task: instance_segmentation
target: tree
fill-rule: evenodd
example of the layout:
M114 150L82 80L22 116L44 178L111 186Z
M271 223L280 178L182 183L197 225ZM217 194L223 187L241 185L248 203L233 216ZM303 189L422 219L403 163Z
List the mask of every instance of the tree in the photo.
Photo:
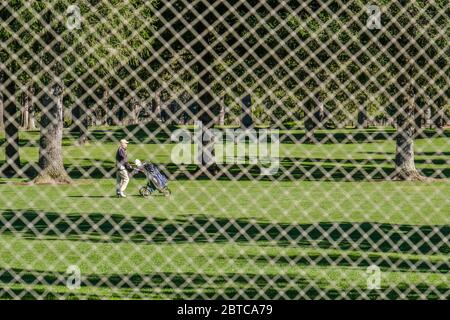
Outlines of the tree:
M226 109L225 98L223 98L221 102L220 107L219 114L218 123L220 126L224 126L225 125Z
M20 167L19 142L19 110L17 106L16 95L16 83L11 79L7 79L4 93L3 96L7 98L4 103L4 111L3 109L5 136L5 159L6 165L3 171L8 175L12 175L19 173Z
M108 86L105 86L100 89L101 95L101 97L99 101L99 105L97 107L95 111L95 124L98 126L102 126L107 125L107 119L109 111L110 99L110 90Z
M398 17L398 21L402 27L396 35L394 43L394 55L396 63L401 67L397 74L397 82L399 89L399 94L396 100L396 125L397 123L395 169L394 178L401 180L423 180L424 178L417 170L415 166L414 153L414 140L417 130L415 119L416 103L416 95L417 91L416 84L417 67L415 62L420 46L416 39L417 35L416 25L417 13L416 4L405 0L400 0L398 3L400 9L404 9L405 14Z
M33 101L34 95L34 87L31 83L26 86L25 92L22 93L22 109L21 126L26 130L34 130L36 129L35 120L35 109Z
M161 98L161 90L157 90L154 94L154 96L152 99L152 111L154 120L159 121L161 121L161 103L162 105Z
M3 94L3 90L0 90L0 135L4 129L4 111ZM0 83L2 87L3 85L3 72L0 71Z
M114 124L119 123L126 119L130 105L123 103L122 99L130 101L129 92L120 87L121 80L128 77L132 69L137 67L151 55L150 48L153 42L155 17L153 6L158 0L145 0L123 1L105 0L95 5L95 13L89 4L84 3L80 4L80 13L88 23L81 24L81 29L75 31L73 36L69 39L71 45L76 51L79 56L83 57L74 67L77 77L83 79L83 84L79 86L77 96L72 114L74 125L70 132L78 133L80 145L84 143L89 139L88 130L90 120L97 107L96 101L101 100L95 94L95 89L99 88L108 95L105 99L111 100L111 105L114 103L114 98L109 96L115 86L119 86L113 96L120 97L120 101L115 102L120 106L112 106L118 112L108 111L110 122ZM134 110L135 105L131 105L132 109Z
M314 137L314 133L317 128L319 128L322 122L324 112L324 108L323 104L320 100L320 94L316 93L313 98L309 98L305 103L305 117L304 121L305 133L305 143L315 143Z
M214 59L212 53L210 52L211 48L203 48L207 51L203 53L203 57L199 61L197 70L200 77L200 80L198 84L198 101L200 109L199 112L199 119L202 125L202 146L200 155L202 168L206 170L214 169L213 159L214 155L214 139L208 133L214 124L213 121L214 119L212 113L214 100L211 87L213 82L213 78L211 72L206 69L204 65L209 66L214 63ZM205 38L206 43L211 43L211 35L207 34ZM198 33L201 34L202 30Z
M0 52L0 56L2 63L0 73L2 84L1 88L4 90L1 94L2 98L1 108L2 118L2 125L5 131L5 160L6 164L3 171L8 175L14 175L20 172L19 138L19 110L16 99L16 80L8 75L18 73L18 61L12 57L11 58L3 48ZM21 45L20 41L11 38L10 32L17 29L16 19L11 19L9 23L5 24L0 27L0 41L7 43L8 49L13 50L19 50ZM5 7L0 8L0 16L3 22L7 20L11 17L11 12Z
M216 16L210 11L218 1L212 0L208 0L209 7L202 3L196 9L198 13L205 16L205 20L197 22L194 26L194 29L202 41L197 41L194 46L195 54L200 58L196 64L196 70L199 80L197 90L196 100L199 107L198 114L198 118L202 125L202 147L199 156L202 170L207 171L216 172L217 169L214 163L214 137L208 133L214 124L214 106L215 102L213 88L214 76L208 67L214 66L215 61L212 44L214 39L213 32L207 29L216 20Z
M38 175L34 181L36 183L70 183L71 180L64 167L62 152L63 120L63 108L64 80L58 76L64 71L64 65L55 59L55 55L61 56L65 49L59 37L55 37L55 34L60 36L64 29L61 22L54 22L57 11L50 6L43 8L44 33L42 37L45 44L45 49L44 59L49 67L49 71L45 73L42 81L45 86L42 89L44 93L41 100L41 108L39 152L39 159L38 161L40 168Z
M90 78L104 79L106 75L113 75L115 67L140 61L139 54L149 54L152 35L152 1L135 0L130 2L104 1L96 5L97 11L93 11L90 2L79 2L83 18L87 21L81 29L67 30L67 10L72 0L34 1L26 5L19 0L2 7L1 12L2 21L11 15L12 10L17 12L18 18L11 20L10 26L0 25L0 39L9 46L0 51L1 61L9 61L12 52L21 52L16 64L21 65L21 74L16 69L11 72L18 79L28 80L24 75L31 74L36 75L40 78L36 84L36 92L41 98L39 102L41 117L41 129L39 161L41 168L36 181L51 182L65 182L69 180L64 168L60 151L63 124L62 109L66 88ZM85 94L86 89L105 84L91 81L92 86L85 85L75 100L79 103L90 99L95 100L90 90ZM10 119L14 119L18 107L10 103L5 106L5 114ZM91 110L82 105L79 113L81 119L87 118ZM15 138L7 140L13 142L17 135L11 125L20 121L11 121L8 132ZM26 50L19 51L17 45L23 45ZM9 86L5 92L11 94L13 87ZM23 21L27 21L27 28L22 28ZM18 150L14 149L15 157L18 160ZM87 130L87 125L82 124L82 130ZM14 101L9 97L5 97L5 101ZM7 152L14 152L9 147ZM11 38L11 32L16 35ZM73 50L67 50L69 46Z
M414 158L414 139L416 131L416 126L414 117L415 105L414 68L414 63L412 57L410 57L404 71L403 71L398 80L399 85L401 86L403 91L398 99L398 109L396 118L397 126L396 149L396 156L395 161L396 167L395 174L395 178L402 180L422 180L423 178L416 169Z
M36 183L69 183L71 180L66 172L63 163L62 149L63 121L63 99L64 89L60 82L56 78L54 83L51 88L51 92L45 94L42 103L43 107L43 111L41 119L41 129L39 155L39 165L41 169L38 176L35 180Z
M244 128L250 128L253 126L252 111L252 103L251 96L247 95L242 98L242 113L243 113L241 117L241 127Z

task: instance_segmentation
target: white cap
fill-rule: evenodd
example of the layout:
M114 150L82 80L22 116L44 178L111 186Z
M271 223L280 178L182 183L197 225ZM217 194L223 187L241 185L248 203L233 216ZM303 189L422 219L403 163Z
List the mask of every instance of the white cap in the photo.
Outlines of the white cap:
M138 159L137 158L134 162L137 167L138 165L138 167L142 165L142 162Z
M130 143L126 140L125 139L121 139L120 142L120 144L128 144Z

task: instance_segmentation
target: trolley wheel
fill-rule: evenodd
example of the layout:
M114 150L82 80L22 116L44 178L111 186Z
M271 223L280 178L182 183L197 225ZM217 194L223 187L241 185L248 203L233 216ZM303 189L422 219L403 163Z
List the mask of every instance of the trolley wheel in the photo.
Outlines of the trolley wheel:
M165 196L167 197L171 195L171 190L167 187L165 188L164 188L162 192L164 195Z
M150 197L151 193L146 186L144 186L139 189L139 191L140 195L145 198L146 198Z

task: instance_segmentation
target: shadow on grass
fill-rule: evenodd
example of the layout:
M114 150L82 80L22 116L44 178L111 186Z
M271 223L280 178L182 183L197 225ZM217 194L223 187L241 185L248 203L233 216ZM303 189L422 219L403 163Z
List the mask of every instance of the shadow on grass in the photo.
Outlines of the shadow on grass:
M210 299L215 298L226 299L373 299L383 297L387 299L398 299L404 294L403 299L418 299L422 295L428 299L439 299L448 295L448 286L442 285L437 287L422 283L417 285L402 283L396 286L383 287L378 290L367 290L365 286L342 290L336 289L330 289L331 284L322 279L303 277L294 274L284 275L237 273L215 274L189 273L170 273L166 272L147 274L84 274L81 280L81 287L77 293L69 292L66 287L66 281L68 274L60 272L50 272L34 270L16 269L5 269L0 276L0 283L9 290L0 290L0 298L5 299L17 298L19 296L23 299L37 299L36 295L42 299L56 299L60 298L73 299L128 298L138 299L148 297L155 297L175 299ZM33 287L38 285L45 286L52 286L45 289ZM364 277L364 269L360 274ZM90 290L84 294L85 289Z
M337 144L372 143L385 140L395 140L397 136L397 131L392 128L387 128L383 129L379 128L374 128L370 129L326 130L318 130L314 132L311 140L316 144ZM309 143L306 137L305 131L295 132L291 133L280 133L280 142L288 144ZM433 129L425 129L420 132L415 139L415 140L443 137L450 137L450 130L446 130L439 132Z
M418 156L449 156L450 154L450 152L438 151L434 152L415 152L415 155ZM362 154L370 154L383 155L390 156L392 159L395 158L395 153L393 152L370 151L369 151L357 151L357 153Z
M115 126L102 128L94 127L89 130L89 139L93 142L115 143L122 139L126 139L138 144L144 143L149 144L171 143L170 134L181 127L177 125L168 125L152 122L138 124L119 127ZM344 129L322 130L316 130L313 135L312 141L317 144L332 144L372 143L378 141L395 139L397 134L395 128L369 128L367 129ZM280 128L280 142L288 144L308 143L304 130L285 126ZM450 137L450 130L437 131L433 129L423 129L415 139L421 139L443 137ZM20 146L39 146L39 131L26 133L34 138L20 139ZM63 139L63 146L67 146L76 145L80 134L75 133L69 133L66 129ZM182 128L193 133L193 126ZM0 138L0 147L4 144L5 140L2 135ZM261 128L255 128L256 132ZM221 130L218 126L216 129Z
M67 196L70 198L116 198L119 196L115 195L113 196L103 195L82 195L78 196ZM130 197L140 197L138 196L127 196Z
M182 166L171 163L159 166L172 180L219 180L248 181L252 180L271 181L292 181L296 180L313 181L364 181L393 179L394 171L394 162L390 159L339 159L317 158L303 158L288 157L280 159L280 168L274 175L261 175L261 167L257 165L245 164L224 164L218 165L218 173L211 175L207 175L196 165L192 165ZM74 167L69 170L70 176L75 179L80 178L105 178L104 172L114 172L114 166L106 166L94 169L86 166L87 167ZM450 168L419 168L418 169L421 174L425 176L444 179L450 177ZM418 164L441 165L449 164L449 161L442 159L432 159L428 161L419 159L415 161Z
M293 181L297 180L310 181L338 181L347 182L358 181L391 180L394 174L394 159L343 159L286 157L280 159L280 165L278 171L272 175L261 175L261 166L249 164L218 164L218 172L211 175L207 174L194 164L188 165L179 165L172 163L158 165L160 169L172 180L188 180L261 181ZM94 179L115 178L116 170L113 161L105 161L98 159L83 158L78 160L92 165L74 165L66 166L67 171L72 179ZM450 178L450 167L432 167L424 168L418 167L419 172L424 176L443 179ZM445 166L450 163L447 159L417 159L416 164ZM24 169L20 177L32 179L37 176L37 165L24 164ZM0 161L0 167L4 162Z
M358 253L353 252L347 253L314 253L291 255L247 255L244 257L232 257L243 262L250 260L262 265L268 265L273 263L279 266L285 265L290 267L294 266L307 267L315 266L322 267L353 267L364 268L364 270L371 265L376 265L383 271L410 272L432 272L446 274L450 271L450 263L444 260L431 262L427 260L423 260L418 258L393 257L382 256L374 254L368 254L364 256Z
M271 246L300 247L304 248L418 254L449 254L450 226L444 225L427 226L405 225L365 222L323 222L308 224L270 223L253 220L218 218L207 216L190 216L184 219L168 219L156 217L141 217L93 213L65 215L52 212L38 212L34 211L16 212L6 209L0 216L0 234L6 234L28 239L58 239L63 240L119 243L124 242L153 244L157 243L174 244L183 243L244 243Z
M170 143L170 133L181 127L174 125L162 125L158 123L151 122L146 124L132 125L120 128L115 128L103 130L99 129L94 129L90 131L91 139L104 142L114 142L124 138L128 139L135 143ZM375 140L392 140L396 138L396 130L392 128L368 128L370 129L326 130L318 130L314 133L312 141L322 144L345 143L371 143ZM304 130L296 130L286 133L283 130L291 130L292 128L287 127L278 129L282 130L280 134L280 142L289 144L306 143L306 135ZM450 137L450 130L445 130L441 133L432 129L424 129L415 139L420 139L440 137ZM193 127L184 127L184 129L193 132ZM254 128L258 132L261 128Z
M392 177L394 170L394 154L390 152L363 152L367 154L385 155L387 159L347 159L286 157L280 159L281 170L272 176L261 176L261 167L254 165L239 165L227 164L220 167L219 173L214 178L218 180L280 180L284 181L299 180L353 181L382 180ZM180 127L177 126L162 126L158 123L148 123L143 125L132 125L127 127L95 128L90 131L90 137L95 142L116 142L122 138L126 138L135 143L170 143L170 133ZM394 138L396 133L395 129L373 129L349 130L318 130L314 135L318 143L355 143L370 142ZM110 160L86 158L75 158L71 159L74 163L65 166L72 179L87 178L110 178L104 172L111 172L113 177L115 173L113 153ZM203 173L197 165L180 166L172 163L165 164L166 173L171 175L172 179L185 180L194 177L198 180L210 180L211 176ZM436 178L450 178L450 168L418 168L423 175ZM282 133L280 137L282 143L301 143L306 136L300 129L288 134ZM27 178L32 179L37 176L37 164L29 163L24 163L20 178ZM450 162L445 159L416 159L416 164L441 165L446 165ZM449 152L417 152L418 156L436 156L449 155ZM62 142L65 146L74 144L77 139L77 135L67 135ZM422 134L423 138L436 136L437 131L426 129ZM450 130L445 130L440 136L450 137ZM21 146L34 142L26 139L21 142ZM5 162L0 161L0 168ZM186 130L194 131L190 127Z

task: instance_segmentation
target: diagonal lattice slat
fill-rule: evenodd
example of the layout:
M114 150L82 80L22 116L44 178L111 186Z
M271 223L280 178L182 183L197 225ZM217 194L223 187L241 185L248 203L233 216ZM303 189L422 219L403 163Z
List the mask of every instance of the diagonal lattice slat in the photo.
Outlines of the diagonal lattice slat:
M112 1L1 1L0 52L0 299L132 298L147 299L449 299L449 291L449 124L449 61L450 7L447 0L383 1L348 0L324 1L234 0ZM129 167L127 198L116 198L115 189L122 187L124 174L115 157L121 139L129 140L128 157L154 164L168 180L168 187L160 188L144 165Z

